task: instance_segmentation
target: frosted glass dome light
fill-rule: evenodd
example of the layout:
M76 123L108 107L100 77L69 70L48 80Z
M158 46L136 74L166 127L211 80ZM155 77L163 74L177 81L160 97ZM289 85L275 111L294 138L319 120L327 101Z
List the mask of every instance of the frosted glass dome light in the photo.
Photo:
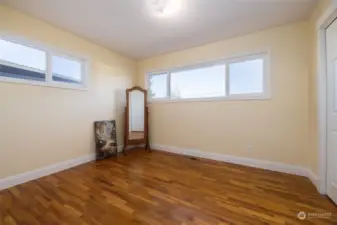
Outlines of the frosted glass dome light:
M161 17L169 17L175 15L181 11L182 9L183 4L182 0L148 0L149 7L153 14L154 13L156 16Z

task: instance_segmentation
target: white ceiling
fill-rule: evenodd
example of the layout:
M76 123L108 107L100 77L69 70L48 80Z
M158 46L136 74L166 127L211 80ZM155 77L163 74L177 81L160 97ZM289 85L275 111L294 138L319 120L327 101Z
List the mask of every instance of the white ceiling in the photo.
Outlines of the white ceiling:
M185 0L184 12L170 18L159 18L152 16L146 8L145 0L5 0L6 4L85 38L135 59L139 59L203 44L252 32L308 18L317 0Z

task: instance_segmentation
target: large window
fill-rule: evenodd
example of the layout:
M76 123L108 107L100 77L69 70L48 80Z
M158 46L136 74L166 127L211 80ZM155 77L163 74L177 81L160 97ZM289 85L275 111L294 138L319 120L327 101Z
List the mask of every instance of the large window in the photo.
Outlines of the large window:
M0 81L14 82L32 84L71 88L86 88L86 60L68 56L69 55L57 53L52 50L46 48L36 47L33 45L26 45L19 41L13 41L3 37L0 37Z
M258 99L267 98L269 93L268 60L268 54L257 54L255 55L217 62L196 66L171 70L164 72L148 74L148 81L149 97L151 101L173 101L186 100L229 99Z

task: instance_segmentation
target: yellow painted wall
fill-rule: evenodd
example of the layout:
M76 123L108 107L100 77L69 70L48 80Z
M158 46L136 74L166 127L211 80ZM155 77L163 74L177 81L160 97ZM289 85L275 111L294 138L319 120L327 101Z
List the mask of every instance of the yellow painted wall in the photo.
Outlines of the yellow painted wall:
M149 71L165 69L235 56L263 49L270 50L271 56L272 99L266 100L170 103L151 104L150 113L151 142L157 144L195 149L207 152L213 152L310 167L317 175L318 159L317 147L316 98L316 45L314 25L332 0L321 0L309 21L300 22L210 44L163 55L136 62L44 22L4 6L0 6L0 30L51 46L72 53L87 56L91 59L90 82L89 91L80 91L6 83L0 83L0 178L28 171L88 154L94 151L93 132L92 128L94 120L117 119L119 144L122 144L123 95L125 89L135 83L144 86L144 74ZM248 145L253 147L248 150Z
M0 32L6 32L24 37L30 40L37 41L70 53L87 56L91 59L90 84L88 91L81 91L7 83L0 83L0 178L2 178L35 169L55 163L94 153L93 121L117 118L119 144L123 144L122 122L123 114L123 95L126 88L132 86L136 69L135 62L44 22L4 6L0 6Z
M219 153L302 166L311 167L313 157L309 147L309 68L311 48L310 25L308 21L304 21L259 32L239 37L167 54L143 60L138 63L138 83L144 87L144 76L148 71L159 70L225 58L263 49L270 49L271 65L271 83L272 98L268 100L250 100L207 102L171 103L156 103L150 105L150 120L151 142L156 144L201 150L201 151ZM248 146L252 146L252 150L248 150Z

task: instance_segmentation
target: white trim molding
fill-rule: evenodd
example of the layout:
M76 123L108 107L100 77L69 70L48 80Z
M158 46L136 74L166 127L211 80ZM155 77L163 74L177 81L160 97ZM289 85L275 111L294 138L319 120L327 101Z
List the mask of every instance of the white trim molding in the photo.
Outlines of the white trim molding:
M171 146L162 145L158 144L154 144L150 146L152 149L182 155L213 160L218 161L246 166L251 167L274 171L306 177L317 187L318 181L318 177L309 169L301 166L285 164L281 163L262 160L241 157L235 156L216 153L212 153L204 152L199 150L183 148Z
M54 164L41 168L23 173L5 178L0 180L0 190L6 189L20 184L40 178L45 176L65 170L91 161L95 160L95 154L91 154L83 156L77 158L62 162Z
M209 153L203 152L199 150L189 149L155 144L150 146L156 150L168 152L183 155L214 160L224 162L264 169L307 177L316 185L320 183L317 177L313 172L306 168L298 166L253 159L234 156L221 154L217 153ZM17 185L59 172L95 160L95 154L91 154L83 156L77 158L62 162L54 164L41 168L5 178L0 180L0 190L6 189ZM123 148L123 145L118 145L118 152L122 152Z
M318 130L317 134L318 138L318 147L317 145L318 153L319 179L317 179L317 185L318 189L321 194L326 194L327 184L327 92L327 63L326 40L326 29L330 24L337 16L337 0L333 0L331 4L319 19L316 24L316 31L317 41L316 45L317 51L317 70L316 74L317 88L317 106L317 118Z
M44 167L12 176L4 178L5 179L0 179L0 191L29 181L35 180L42 177L68 169L72 168L91 161L94 161L96 158L95 154L91 154L83 156L77 158L62 162L54 164ZM123 145L118 145L117 149L120 154L123 150Z
M317 21L315 25L316 30L318 30L322 28L322 26L324 26L324 30L335 18L334 15L337 8L337 0L332 0L330 6L326 9L322 15Z

